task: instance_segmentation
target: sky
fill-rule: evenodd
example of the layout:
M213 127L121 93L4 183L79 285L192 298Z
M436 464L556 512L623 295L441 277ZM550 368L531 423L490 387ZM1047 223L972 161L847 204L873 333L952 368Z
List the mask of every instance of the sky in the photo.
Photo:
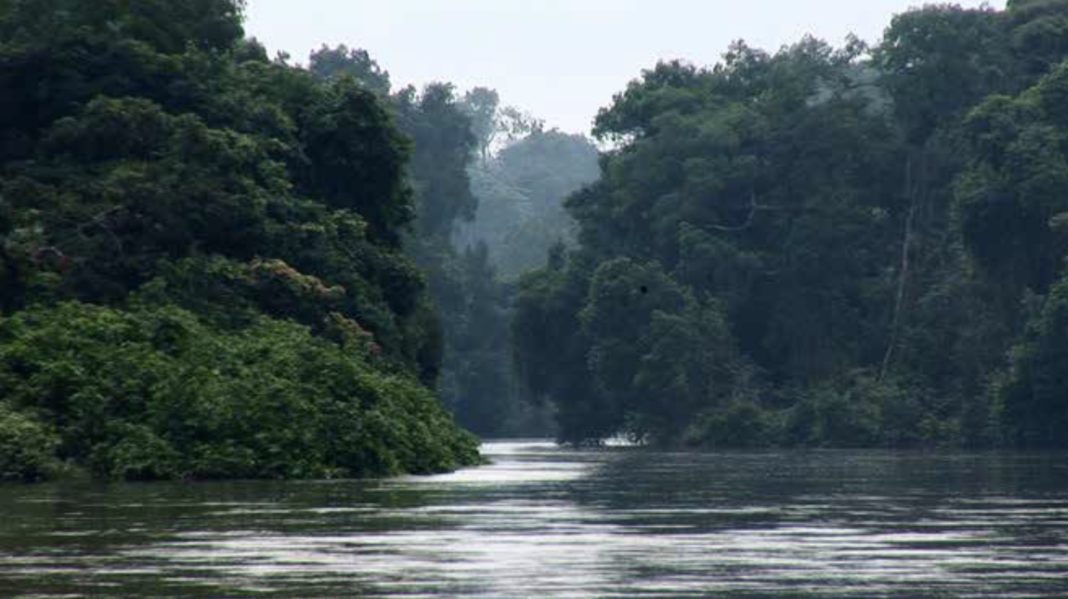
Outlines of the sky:
M395 88L438 81L453 82L460 91L480 85L498 90L503 104L514 105L546 121L547 126L574 133L588 133L598 109L610 105L613 96L659 60L680 58L699 65L714 65L733 40L744 39L750 46L772 51L810 34L839 46L851 31L868 42L877 42L893 15L923 3L913 0L299 0L248 0L246 33L264 43L272 55L282 50L296 62L306 63L310 51L326 44L364 48L390 75ZM962 6L979 7L980 1L958 0ZM1001 10L1004 0L986 3Z

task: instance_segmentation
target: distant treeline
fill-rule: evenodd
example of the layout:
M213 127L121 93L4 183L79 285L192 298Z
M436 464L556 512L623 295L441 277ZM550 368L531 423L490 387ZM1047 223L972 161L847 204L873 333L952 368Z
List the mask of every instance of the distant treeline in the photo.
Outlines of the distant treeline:
M597 116L595 136L617 148L602 156L601 180L569 198L567 208L579 223L579 247L553 254L547 267L521 278L514 325L517 364L529 400L556 405L562 440L582 443L622 433L652 443L721 447L803 446L890 447L938 446L1047 448L1068 446L1068 65L1068 0L1010 0L1006 11L938 4L898 15L874 48L854 39L838 50L809 37L772 55L737 42L713 68L667 61L644 73Z
M309 70L325 81L348 79L375 93L394 113L399 128L414 144L408 172L416 204L414 224L403 236L403 247L425 274L438 319L440 369L436 387L441 398L463 426L483 436L530 436L551 434L554 428L549 410L521 402L514 368L510 326L516 277L528 270L543 265L550 248L575 241L575 224L562 207L565 197L598 177L598 152L590 139L545 128L540 119L502 103L497 91L479 86L460 95L451 83L431 83L421 90L410 87L394 89L388 72L364 50L340 46L317 49L310 57Z

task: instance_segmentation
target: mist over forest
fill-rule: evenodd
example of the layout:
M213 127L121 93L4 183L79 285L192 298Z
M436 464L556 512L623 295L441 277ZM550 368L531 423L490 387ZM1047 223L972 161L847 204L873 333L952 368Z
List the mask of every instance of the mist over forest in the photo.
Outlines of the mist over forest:
M549 437L573 445L597 445L615 437L656 448L1066 448L1068 440L1068 0L1010 0L1005 10L933 4L896 15L872 45L852 37L839 47L808 36L776 50L734 42L713 65L695 56L648 65L598 113L590 137L555 130L487 85L464 90L444 80L420 88L400 86L359 42L310 49L307 60L269 53L243 29L244 5L236 0L0 0L0 481L35 481L85 475L104 480L342 478L450 471L479 463L478 438Z

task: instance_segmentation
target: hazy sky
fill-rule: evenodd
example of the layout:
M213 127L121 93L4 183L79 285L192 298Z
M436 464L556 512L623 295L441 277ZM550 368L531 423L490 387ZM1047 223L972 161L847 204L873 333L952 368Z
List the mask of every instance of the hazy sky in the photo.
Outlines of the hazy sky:
M923 3L910 0L299 0L248 0L246 29L272 51L286 50L297 62L305 63L311 50L325 44L365 48L390 74L395 87L449 80L462 89L480 85L498 89L503 103L515 105L545 119L549 125L573 132L587 132L598 109L609 104L613 95L659 59L683 58L700 65L715 63L732 40L744 39L752 46L772 50L810 33L839 45L850 31L870 42L877 41L892 15ZM979 6L981 1L961 0L963 6ZM1003 9L1004 0L987 3Z

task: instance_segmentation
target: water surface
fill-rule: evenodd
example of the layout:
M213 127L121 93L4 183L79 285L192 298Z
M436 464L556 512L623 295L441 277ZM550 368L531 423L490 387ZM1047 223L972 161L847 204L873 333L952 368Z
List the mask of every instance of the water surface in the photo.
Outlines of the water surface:
M572 450L537 441L486 444L493 465L442 476L374 481L0 486L0 596L378 597L1068 597L1068 454L943 454L864 452L663 453L629 448Z

